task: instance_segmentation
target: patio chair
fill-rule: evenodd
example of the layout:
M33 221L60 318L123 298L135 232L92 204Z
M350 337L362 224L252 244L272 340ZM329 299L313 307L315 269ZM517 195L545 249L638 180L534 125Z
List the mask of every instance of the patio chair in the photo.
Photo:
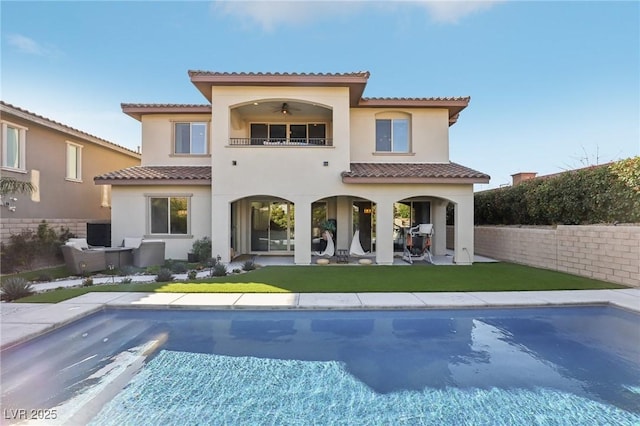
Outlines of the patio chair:
M366 256L370 253L365 252L363 248L362 247L360 240L359 230L356 230L353 236L353 237L350 248L349 254L352 256L360 257L361 256Z
M324 231L323 234L323 238L326 240L327 244L323 252L314 252L314 255L324 257L333 257L335 253L335 247L332 234L328 231Z
M433 233L433 224L420 224L420 225L407 229L405 240L406 243L403 255L403 259L412 265L414 260L423 260L427 259L430 263L433 263L432 255L430 251L431 247L431 240Z
M79 248L73 243L69 244L66 244L61 247L66 266L74 274L79 275L88 272L94 272L101 271L106 269L106 256L104 250L93 250L89 249L83 250Z
M139 239L139 243L133 238L125 238L124 247L132 248L133 262L133 266L138 267L143 267L159 265L163 265L165 261L165 242L161 240L149 240Z

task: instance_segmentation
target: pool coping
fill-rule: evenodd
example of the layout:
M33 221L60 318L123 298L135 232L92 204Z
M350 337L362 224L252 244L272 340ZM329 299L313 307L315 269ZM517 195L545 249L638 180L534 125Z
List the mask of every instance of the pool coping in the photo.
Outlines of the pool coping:
M108 308L147 309L205 309L216 310L235 309L258 310L286 309L293 310L359 310L496 308L565 306L588 305L610 305L640 314L640 289L628 289L489 292L396 292L374 293L156 293L130 292L91 292L56 304L14 303L0 303L0 351L34 338L101 310Z

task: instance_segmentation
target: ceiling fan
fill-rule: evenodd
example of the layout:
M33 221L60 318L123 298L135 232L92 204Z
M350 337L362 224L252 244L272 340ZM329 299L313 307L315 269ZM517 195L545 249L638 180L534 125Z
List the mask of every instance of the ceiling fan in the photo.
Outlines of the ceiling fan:
M273 112L275 112L279 113L283 115L293 115L292 111L299 111L298 109L290 107L287 102L283 102L281 106L273 110Z

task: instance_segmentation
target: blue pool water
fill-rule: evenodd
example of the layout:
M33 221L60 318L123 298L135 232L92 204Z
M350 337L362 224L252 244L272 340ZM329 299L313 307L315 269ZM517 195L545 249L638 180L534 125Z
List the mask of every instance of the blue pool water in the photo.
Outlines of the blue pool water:
M4 408L55 409L59 421L71 424L113 425L267 424L280 425L420 425L496 425L529 424L552 425L639 425L640 417L640 316L623 310L597 306L568 308L384 311L204 311L106 310L2 354L2 392Z

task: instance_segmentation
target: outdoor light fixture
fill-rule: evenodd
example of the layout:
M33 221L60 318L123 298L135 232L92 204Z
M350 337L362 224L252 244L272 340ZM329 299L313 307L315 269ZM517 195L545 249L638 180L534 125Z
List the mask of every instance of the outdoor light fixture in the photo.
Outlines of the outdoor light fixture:
M4 201L2 195L0 195L0 204L1 206L6 208L11 212L15 212L16 208L15 203L18 199L14 197L9 197L8 200Z
M328 161L324 161L323 164L323 166L327 167L328 165L329 167L329 162Z

